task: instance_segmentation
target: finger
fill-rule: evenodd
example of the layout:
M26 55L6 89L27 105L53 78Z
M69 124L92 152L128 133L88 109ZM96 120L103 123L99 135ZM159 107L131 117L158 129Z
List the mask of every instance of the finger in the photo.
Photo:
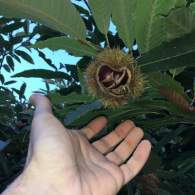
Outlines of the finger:
M91 121L87 126L82 129L81 130L84 135L89 139L91 139L93 137L100 131L104 128L107 123L107 121L106 117L100 116L102 117L99 117Z
M124 178L125 184L127 183L136 176L143 167L147 160L149 156L151 149L151 143L147 140L143 140L138 146L133 155L127 162L127 163L120 166L121 169L124 175Z
M115 163L118 165L119 165L125 162L133 152L140 141L143 137L144 134L142 129L136 127L132 129L132 130L128 135L119 145L115 150L106 155L106 158Z
M122 141L135 126L133 122L129 120L127 120L116 127L114 131L105 136L101 139L93 143L94 147L99 151L104 154L112 150L116 145Z
M48 98L47 97L40 94L33 94L32 96L31 94L30 100L29 98L31 104L35 106L35 109L34 116L36 116L40 114L48 113L52 113L51 103L50 102Z

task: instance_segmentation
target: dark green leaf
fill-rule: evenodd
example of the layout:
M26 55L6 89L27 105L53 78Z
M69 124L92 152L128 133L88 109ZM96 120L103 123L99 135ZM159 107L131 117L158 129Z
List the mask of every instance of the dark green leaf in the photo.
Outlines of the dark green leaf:
M27 78L32 77L36 78L51 79L60 79L71 80L71 77L67 74L63 72L57 72L57 71L55 72L50 70L40 69L30 69L32 70L27 70L16 74L11 77L25 77Z
M17 37L12 37L9 41L12 45L21 44L23 40L24 37L25 39L25 36L15 36Z
M0 80L2 84L4 83L5 79L3 75L4 74L0 74Z
M6 34L9 33L10 33L15 30L19 30L19 28L23 27L23 23L21 22L13 22L13 23L6 25L3 27L1 32Z
M146 164L143 169L143 173L146 174L154 172L160 168L162 164L162 160L160 156L156 153L153 151L152 151Z
M12 53L11 56L20 63L21 63L21 62L20 58L16 55Z
M45 53L41 51L38 49L37 50L39 55L50 67L55 68L53 69L57 71L57 69L55 65L56 64L53 64L52 60L46 57Z
M188 127L182 126L176 129L177 130L172 131L162 138L155 147L155 151L159 152L162 148L163 147L167 144L172 140L176 139L178 136L179 135L185 131L189 130L188 129Z
M5 175L7 177L9 177L10 173L9 166L7 165L7 161L6 160L2 155L0 152L0 167L2 171Z
M31 56L25 52L20 50L15 50L15 52L17 55L21 57L28 62L32 64L34 64L34 62Z
M153 191L155 194L162 195L173 195L171 193L163 189L157 188L155 189L154 187Z
M77 73L77 66L75 65L71 65L67 64L65 65L66 67L67 72L70 72L71 77L75 80L73 81L79 82L78 76Z
M82 93L85 93L87 90L86 83L85 82L84 73L78 65L77 68L77 76L80 83L82 89Z
M11 56L6 56L6 60L9 66L12 70L13 72L14 70L14 64L13 60Z
M24 95L26 88L26 83L23 83L21 87L20 86L19 99L21 99L25 96Z
M24 22L24 26L23 26L25 34L27 34L28 36L29 32L30 24L29 20L27 20Z
M7 72L11 72L10 67L6 64L4 64L3 67Z
M12 80L10 81L8 81L4 83L4 85L8 85L16 83L18 81Z
M50 90L49 82L46 80L45 81L45 84L47 92L48 94Z
M20 90L19 90L15 88L11 88L15 93L19 95L20 94Z

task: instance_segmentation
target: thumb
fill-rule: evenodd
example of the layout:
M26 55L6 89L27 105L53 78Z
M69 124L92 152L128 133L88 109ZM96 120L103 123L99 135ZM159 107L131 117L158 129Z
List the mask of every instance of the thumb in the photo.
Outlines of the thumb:
M31 160L33 155L33 151L37 148L37 142L47 133L44 128L41 128L41 124L44 122L39 121L39 119L38 115L42 114L42 116L46 116L47 114L52 112L51 104L47 97L44 96L40 94L34 94L30 96L29 101L35 108L32 124L30 135L30 139L27 158L26 163L27 166ZM38 126L37 128L35 127ZM40 131L41 130L43 131Z
M31 129L31 139L34 141L38 140L40 138L47 137L52 135L53 137L53 134L60 134L64 133L64 129L65 129L63 125L52 113L52 108L51 104L49 100L46 96L39 94L33 94L30 98L30 103L34 105L35 107L34 117L33 117Z
M29 147L31 147L30 150L38 154L48 154L53 148L53 146L60 142L63 138L64 137L65 129L63 125L52 113L52 109L51 104L48 98L47 97L40 94L33 94L30 98L29 100L31 104L35 106L35 110L34 115L32 122L31 128L30 139L30 143Z
M29 100L31 104L35 106L35 108L34 117L35 117L40 114L43 114L52 113L52 108L51 104L49 100L46 96L39 94L35 94L31 95L31 96Z

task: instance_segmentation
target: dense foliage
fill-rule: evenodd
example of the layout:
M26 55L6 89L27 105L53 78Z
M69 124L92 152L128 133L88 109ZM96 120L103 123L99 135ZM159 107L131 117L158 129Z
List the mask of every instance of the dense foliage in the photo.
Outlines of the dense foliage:
M46 5L44 0L35 1L31 0L0 0L0 15L5 16L0 18L0 71L4 70L13 73L15 61L23 63L23 59L33 64L33 58L28 54L27 50L38 52L40 57L51 66L52 70L39 69L26 71L13 75L13 77L36 77L43 78L46 84L46 90L41 91L51 99L55 115L67 126L73 128L79 128L95 117L101 115L108 116L109 124L100 136L109 132L122 120L130 119L134 120L136 124L144 129L145 135L153 143L153 151L145 168L133 181L123 188L120 194L141 194L145 195L160 194L179 194L183 195L195 193L195 146L194 142L195 134L195 84L194 80L195 68L195 3L191 0L116 0L108 1L104 0L88 1L75 0L71 2L67 0L48 0ZM88 94L85 79L85 71L92 59L101 51L107 47L120 49L127 53L132 53L147 82L144 94L139 98L132 100L116 109L104 108L99 99L95 99ZM24 165L31 119L32 115L32 110L24 96L26 86L25 82L19 90L8 86L16 80L6 81L2 73L0 76L1 85L0 92L0 191L18 175ZM76 65L63 64L57 68L41 49L48 47L52 50L65 49L69 54L82 57ZM50 90L51 84L56 86L56 90ZM135 49L137 43L139 50Z

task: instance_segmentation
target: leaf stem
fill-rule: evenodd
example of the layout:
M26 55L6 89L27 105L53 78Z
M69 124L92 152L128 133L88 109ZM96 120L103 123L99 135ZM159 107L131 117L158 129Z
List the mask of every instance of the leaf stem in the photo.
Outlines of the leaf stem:
M6 57L6 51L2 56L2 58L0 64L0 73L1 71L5 57Z
M106 42L108 47L110 48L110 43L109 42L108 35L109 34L105 33Z
M100 48L90 42L86 40L83 40L79 39L78 41L81 43L86 45L96 50L97 51L101 50L100 49Z

